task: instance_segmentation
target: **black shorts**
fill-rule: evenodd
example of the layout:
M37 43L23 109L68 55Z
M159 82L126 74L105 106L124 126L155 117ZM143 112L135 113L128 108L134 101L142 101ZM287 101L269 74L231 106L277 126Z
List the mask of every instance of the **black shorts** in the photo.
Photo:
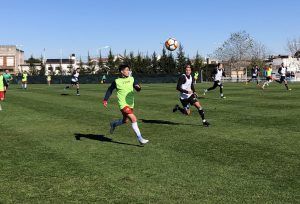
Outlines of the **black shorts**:
M257 76L252 76L252 79L257 79Z
M79 84L78 80L77 82L71 81L71 85L78 85Z
M284 82L286 80L286 76L281 76L280 78L280 82Z
M194 94L192 95L188 98L186 99L181 99L180 97L180 100L182 105L185 109L189 109L190 105L194 105L197 101L198 103L198 101Z
M268 81L269 81L273 79L269 76L267 76L266 79Z

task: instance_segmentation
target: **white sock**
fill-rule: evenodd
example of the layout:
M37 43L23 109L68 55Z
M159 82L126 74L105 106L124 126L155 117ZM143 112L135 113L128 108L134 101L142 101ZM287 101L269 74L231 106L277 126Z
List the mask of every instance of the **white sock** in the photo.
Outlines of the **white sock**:
M133 122L135 123L132 123L132 127L136 134L138 139L140 139L138 140L142 139L142 136L139 129L137 122Z
M113 124L115 127L119 126L123 124L124 124L122 119L119 119L115 121L114 120Z
M25 89L27 89L27 84L24 85Z
M224 96L222 92L221 97L223 97Z

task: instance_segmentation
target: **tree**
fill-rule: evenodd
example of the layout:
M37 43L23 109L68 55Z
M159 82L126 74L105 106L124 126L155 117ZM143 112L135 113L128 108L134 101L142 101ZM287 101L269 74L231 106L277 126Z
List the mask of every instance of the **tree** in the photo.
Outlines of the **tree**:
M199 55L198 50L197 52L194 60L193 67L194 67L194 71L198 71L200 73L201 70L199 70L203 67L203 63L204 59Z
M41 63L40 64L41 68L39 72L40 77L41 76L45 76L46 74L46 68L44 63L43 56L41 56L40 61Z
M300 55L300 36L298 39L296 38L287 41L287 48L291 55L295 57L298 57L299 59Z
M27 62L29 65L29 71L30 75L37 75L39 74L39 70L36 69L36 64L41 64L41 60L33 57L33 55L31 55L31 56L27 61Z
M111 49L110 50L108 56L108 58L107 65L112 73L117 73L117 71L115 65L114 56Z
M176 60L175 60L173 55L172 52L169 52L168 57L168 64L167 73L176 73Z
M177 72L179 73L183 73L185 67L187 63L184 51L183 50L183 46L180 44L178 49L176 63L177 61Z
M168 57L166 53L166 49L164 48L163 47L161 58L160 56L159 63L159 67L161 72L166 73L168 72Z
M85 73L84 65L82 59L80 56L79 64L80 74L82 75L86 74Z
M151 72L149 73L155 73L159 72L159 65L157 56L156 52L153 52L151 59L151 64L152 68L151 66Z

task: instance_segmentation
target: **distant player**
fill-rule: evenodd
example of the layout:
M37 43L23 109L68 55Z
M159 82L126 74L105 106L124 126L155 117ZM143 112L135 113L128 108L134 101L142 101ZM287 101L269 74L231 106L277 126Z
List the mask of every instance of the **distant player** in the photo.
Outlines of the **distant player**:
M5 98L5 92L7 85L6 79L4 77L2 73L2 71L0 71L0 101L3 101Z
M197 70L194 74L194 84L196 84L199 76L199 72Z
M205 120L204 112L202 107L197 99L197 95L195 91L194 84L194 79L192 75L191 76L192 71L190 65L187 65L185 70L185 74L182 74L179 79L177 85L177 89L180 93L180 100L183 107L183 108L178 105L174 106L173 112L175 112L179 110L182 114L189 115L190 115L190 105L194 106L198 111L202 119L202 121L203 125L207 127L210 125L206 119Z
M28 78L28 75L26 71L25 70L22 74L22 80L21 78L22 82L22 89L26 89L25 90L27 89L27 85L28 81L27 82Z
M8 89L10 81L14 80L13 79L13 78L9 72L9 70L5 70L5 74L4 72L3 76L6 81L5 92L5 94Z
M280 80L274 80L277 82L281 84L282 84L283 81L284 83L284 84L286 88L286 90L292 90L288 88L288 84L286 78L287 70L287 66L284 66L284 63L282 63L280 68L279 68L278 72L280 75Z
M137 82L134 78L129 75L130 73L130 69L128 65L120 65L119 67L119 71L121 75L120 77L114 80L111 85L108 89L103 100L103 104L106 108L107 106L108 100L112 94L113 90L116 89L117 91L117 95L119 108L123 116L123 118L117 120L110 123L110 132L113 133L116 127L122 125L126 123L130 120L132 124L132 127L135 133L140 144L145 144L149 142L149 140L143 138L141 134L137 123L137 119L133 112L134 104L134 89L139 92L141 89L140 85Z
M260 70L257 64L256 66L251 69L251 75L252 75L251 79L246 82L249 83L251 81L256 81L256 84L259 85L258 77L260 73Z
M79 76L80 68L77 68L77 69L73 71L71 80L71 87L72 87L76 86L77 94L75 95L80 96L79 89L80 88L79 85ZM69 89L70 87L70 86L66 86L65 89Z
M50 72L47 76L47 82L48 86L51 86L51 82L52 78L50 74Z
M214 70L212 74L213 74L214 84L213 86L208 89L205 89L203 95L206 95L207 92L213 90L219 86L220 88L220 94L221 98L226 98L223 94L223 90L222 77L225 77L225 72L223 68L223 64L219 63L218 63L216 68Z
M266 80L263 85L262 88L263 89L265 89L266 84L268 87L269 85L273 80L272 73L272 64L269 64L268 68L267 66L265 70Z

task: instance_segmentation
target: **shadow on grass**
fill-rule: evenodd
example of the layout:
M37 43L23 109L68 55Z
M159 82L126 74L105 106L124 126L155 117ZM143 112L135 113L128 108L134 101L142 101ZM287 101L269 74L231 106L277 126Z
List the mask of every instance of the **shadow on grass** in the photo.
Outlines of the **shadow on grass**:
M190 124L180 123L174 122L162 120L154 120L140 119L143 123L157 124L168 125L181 125L194 126L198 126L194 124Z
M62 96L66 96L70 94L67 93L61 93Z
M93 140L95 140L103 142L108 142L118 144L131 146L142 147L144 146L140 145L125 143L121 142L113 141L113 139L106 137L103 135L87 134L75 133L74 136L76 140L80 140L81 138L85 138Z

